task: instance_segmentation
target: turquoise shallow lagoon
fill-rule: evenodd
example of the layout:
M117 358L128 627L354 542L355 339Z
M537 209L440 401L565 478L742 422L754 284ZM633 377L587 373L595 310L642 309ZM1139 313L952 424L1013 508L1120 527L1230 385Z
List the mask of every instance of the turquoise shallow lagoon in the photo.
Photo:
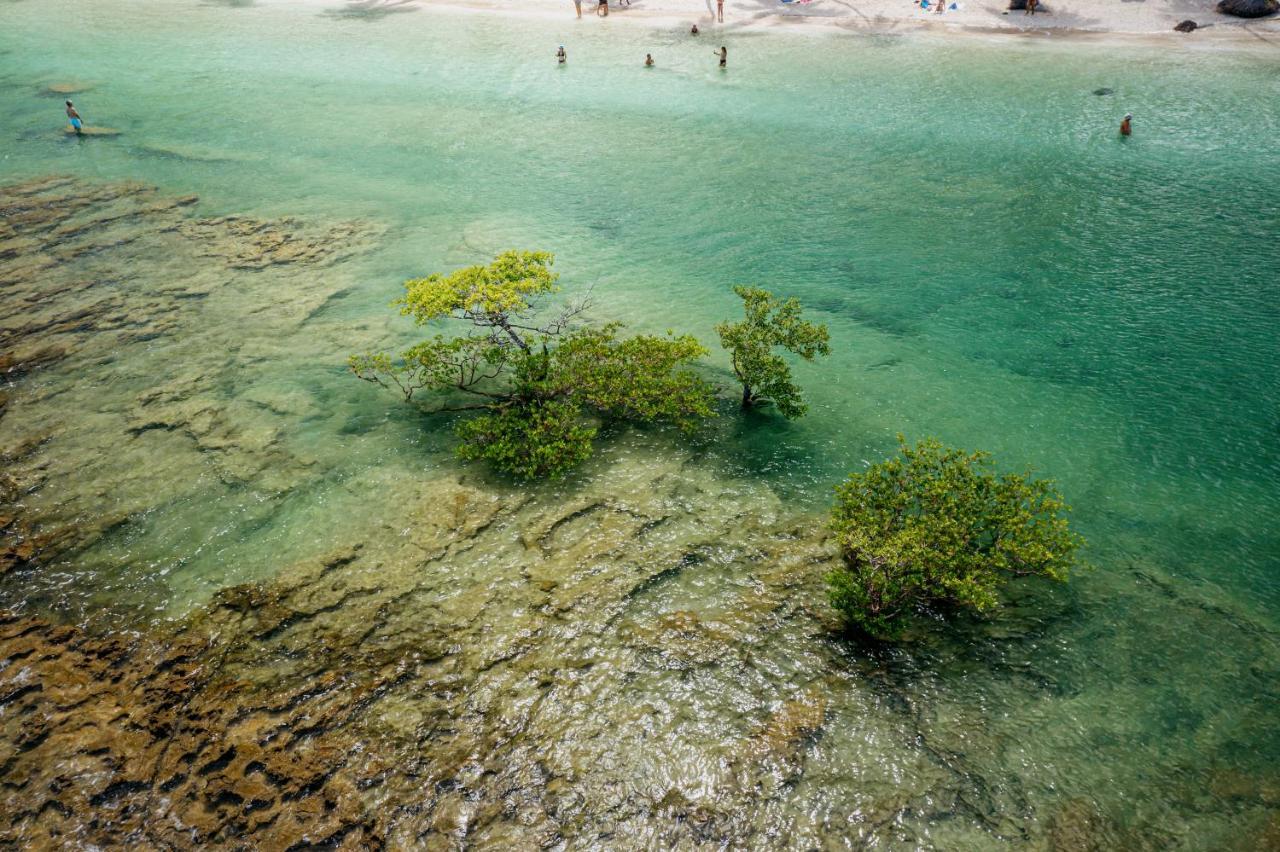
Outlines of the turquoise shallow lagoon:
M716 70L712 40L615 21L549 21L425 9L379 14L317 4L29 1L0 4L0 183L64 174L87 186L140 180L169 196L198 194L200 214L361 223L361 246L312 271L215 269L156 247L103 249L76 262L131 289L126 309L142 317L151 295L187 278L217 281L220 295L187 300L176 326L112 350L71 357L15 382L0 444L53 430L25 503L50 521L118 514L127 518L69 557L0 580L0 604L101 629L179 620L224 590L353 542L387 537L418 481L451 476L510 497L511 486L454 461L447 419L425 416L345 374L347 352L406 344L416 332L387 306L406 277L480 261L511 246L555 251L566 289L593 288L596 317L714 340L713 324L738 312L730 286L747 282L797 297L832 330L832 357L796 368L812 408L798 423L735 413L725 357L714 353L707 372L726 386L722 418L689 446L665 433L610 435L598 460L568 482L534 489L540 500L570 502L593 490L625 503L650 486L618 469L662 470L677 456L716 500L670 498L689 516L817 519L841 476L891 452L897 432L992 451L1000 463L1053 476L1074 506L1092 567L1063 588L1025 591L1010 622L942 628L897 651L860 649L812 627L823 601L810 583L811 606L776 630L726 634L754 656L747 676L713 656L681 667L636 662L626 682L594 686L601 748L572 781L588 802L561 835L591 843L937 848L1252 848L1279 835L1277 676L1280 672L1280 308L1280 161L1280 52L971 37L731 32L729 71ZM727 526L744 552L703 563L627 602L637 624L687 610L733 621L723 589L748 585L751 533ZM725 750L780 702L818 690L827 697L794 769L743 769ZM512 579L480 548L455 558L442 582L502 588ZM187 383L207 405L156 424L140 409L149 389ZM53 85L70 83L87 122L123 131L113 138L67 139ZM701 837L670 809L667 794L737 814ZM612 817L639 833L621 842L605 828L608 796L653 799L648 817ZM0 353L20 334L25 311L6 307ZM641 736L626 709L649 700L661 709ZM449 611L437 601L402 615L420 625ZM200 413L238 424L226 432L189 426ZM1066 846L1074 829L1101 837L1102 847ZM404 736L395 748L430 751L430 741ZM1115 133L1125 112L1135 114L1132 138ZM388 717L416 713L408 696ZM388 555L383 571L411 573Z

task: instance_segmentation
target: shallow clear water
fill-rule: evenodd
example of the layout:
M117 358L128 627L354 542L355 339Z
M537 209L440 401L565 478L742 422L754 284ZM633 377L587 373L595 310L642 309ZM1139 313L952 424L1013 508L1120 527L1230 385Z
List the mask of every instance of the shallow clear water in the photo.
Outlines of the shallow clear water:
M426 10L355 18L320 5L57 2L0 5L0 180L58 172L94 180L143 179L170 193L199 193L203 212L366 220L384 229L373 250L321 271L333 291L291 335L279 336L230 300L204 307L199 334L127 354L129 380L51 370L23 387L99 389L92 399L61 395L67 464L88 470L97 509L128 508L131 523L59 569L3 587L4 602L36 601L79 620L94 612L181 614L224 585L266 577L373 524L399 495L394 482L456 467L445 422L423 418L343 374L346 352L410 341L415 331L386 308L405 277L477 261L509 246L554 250L566 288L594 287L598 317L714 338L713 324L736 313L731 284L752 282L798 298L832 330L832 357L796 368L813 408L799 423L736 415L726 389L723 418L693 450L723 480L773 489L791 511L821 510L840 476L890 452L896 432L934 436L1055 477L1074 506L1095 569L1053 593L1049 626L1015 648L924 647L887 665L927 698L931 723L950 732L1009 718L998 766L1030 790L1071 788L1138 802L1116 810L1156 825L1170 813L1199 813L1201 840L1223 830L1216 810L1167 796L1145 771L1186 772L1189 790L1204 767L1224 762L1258 774L1275 758L1275 711L1262 705L1280 661L1280 391L1278 334L1280 167L1268 143L1280 133L1280 53L1002 39L731 33L729 72L716 70L712 39L593 20L544 21ZM184 461L104 459L86 430L167 372L222 348L220 392L227 405L278 400L289 450L312 459L305 473L233 487ZM834 808L870 766L894 778L893 748L857 737L868 692L832 708L833 722L795 795ZM817 667L837 685L866 675L854 649L808 660L803 635L770 646L782 666ZM42 86L69 80L89 87L73 97L86 120L125 131L116 139L63 139L59 100L38 95ZM662 452L650 436L620 435L609 450L617 456ZM130 273L158 283L175 271L144 257ZM669 594L697 602L704 581L688 581ZM1136 135L1120 140L1115 125L1131 110ZM559 42L570 52L564 69L551 59ZM724 694L719 713L750 699Z

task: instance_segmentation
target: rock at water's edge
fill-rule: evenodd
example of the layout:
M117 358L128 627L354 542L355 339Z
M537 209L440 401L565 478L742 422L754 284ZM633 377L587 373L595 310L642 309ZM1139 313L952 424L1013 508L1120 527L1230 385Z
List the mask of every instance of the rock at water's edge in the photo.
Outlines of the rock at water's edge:
M1198 28L1198 24L1194 21L1187 19L1174 26L1174 31L1187 33L1192 32Z
M1269 16L1280 10L1280 0L1220 0L1216 7L1219 13L1245 18L1257 18Z

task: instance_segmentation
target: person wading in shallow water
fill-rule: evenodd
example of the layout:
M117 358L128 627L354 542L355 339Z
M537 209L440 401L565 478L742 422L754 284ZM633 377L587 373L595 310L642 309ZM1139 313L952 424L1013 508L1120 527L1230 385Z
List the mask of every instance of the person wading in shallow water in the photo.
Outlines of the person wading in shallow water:
M724 0L717 0L717 19L720 24L724 22L723 10L724 6Z
M582 16L582 0L573 0L576 12L576 17L580 19Z
M645 61L644 63L645 67L654 67L655 63L651 55L652 54L646 54Z
M692 27L690 34L696 37L699 33L699 29L695 22Z
M1121 123L1120 128L1120 135L1127 137L1131 135L1131 124L1132 114L1126 114Z
M719 50L714 52L719 56L719 67L723 69L727 68L727 47L722 46Z
M599 0L597 7L597 16L602 17L607 17L609 13L609 9L608 0Z
M82 135L83 121L70 100L66 100L66 114L72 127L77 135Z
M562 65L566 63L567 55L564 46L560 45L556 53L557 63Z

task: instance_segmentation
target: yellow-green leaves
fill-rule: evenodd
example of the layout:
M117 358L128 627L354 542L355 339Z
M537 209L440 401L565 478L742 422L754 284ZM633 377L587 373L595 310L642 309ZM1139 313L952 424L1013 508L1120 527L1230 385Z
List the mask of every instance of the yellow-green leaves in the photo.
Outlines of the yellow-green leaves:
M648 422L661 421L672 423L687 431L693 429L702 419L712 416L712 387L687 369L708 351L694 337L669 335L663 337L640 335L619 340L616 336L618 326L611 325L601 329L578 332L566 339L556 352L557 367L566 381L577 389L577 395L588 405L615 418Z
M782 415L790 419L802 416L807 409L799 388L793 383L788 365L774 350L779 347L812 362L815 356L829 354L828 331L825 325L808 322L801 317L801 305L795 298L780 300L761 288L738 286L733 290L744 302L745 320L735 323L723 322L716 327L722 346L730 352L733 369L743 387L742 403L744 408L772 401Z
M405 296L397 302L404 314L412 316L420 324L438 318L452 315L462 318L505 318L530 310L538 297L555 291L558 275L550 271L555 257L548 252L513 251L499 254L491 264L462 268L447 275L435 274L405 282Z
M464 321L471 332L459 337L436 336L416 344L394 359L384 353L353 356L348 363L354 375L412 398L418 389L440 393L439 410L484 412L457 425L462 458L485 460L497 468L522 478L558 476L590 456L599 418L670 423L688 431L712 413L713 389L688 368L707 352L693 337L677 335L620 337L618 323L594 329L576 327L587 302L570 303L550 318L540 317L535 306L540 298L557 290L551 253L507 251L490 263L408 281L400 307L420 324L444 317Z
M948 603L982 612L998 607L1000 588L1012 577L1037 575L1063 582L1083 540L1070 530L1065 514L1069 509L1050 483L1023 475L994 473L988 454L945 448L936 440L924 440L911 448L899 435L899 455L848 477L837 489L831 522L845 563L828 577L830 599L850 625L879 638L893 636L914 608L932 603Z

